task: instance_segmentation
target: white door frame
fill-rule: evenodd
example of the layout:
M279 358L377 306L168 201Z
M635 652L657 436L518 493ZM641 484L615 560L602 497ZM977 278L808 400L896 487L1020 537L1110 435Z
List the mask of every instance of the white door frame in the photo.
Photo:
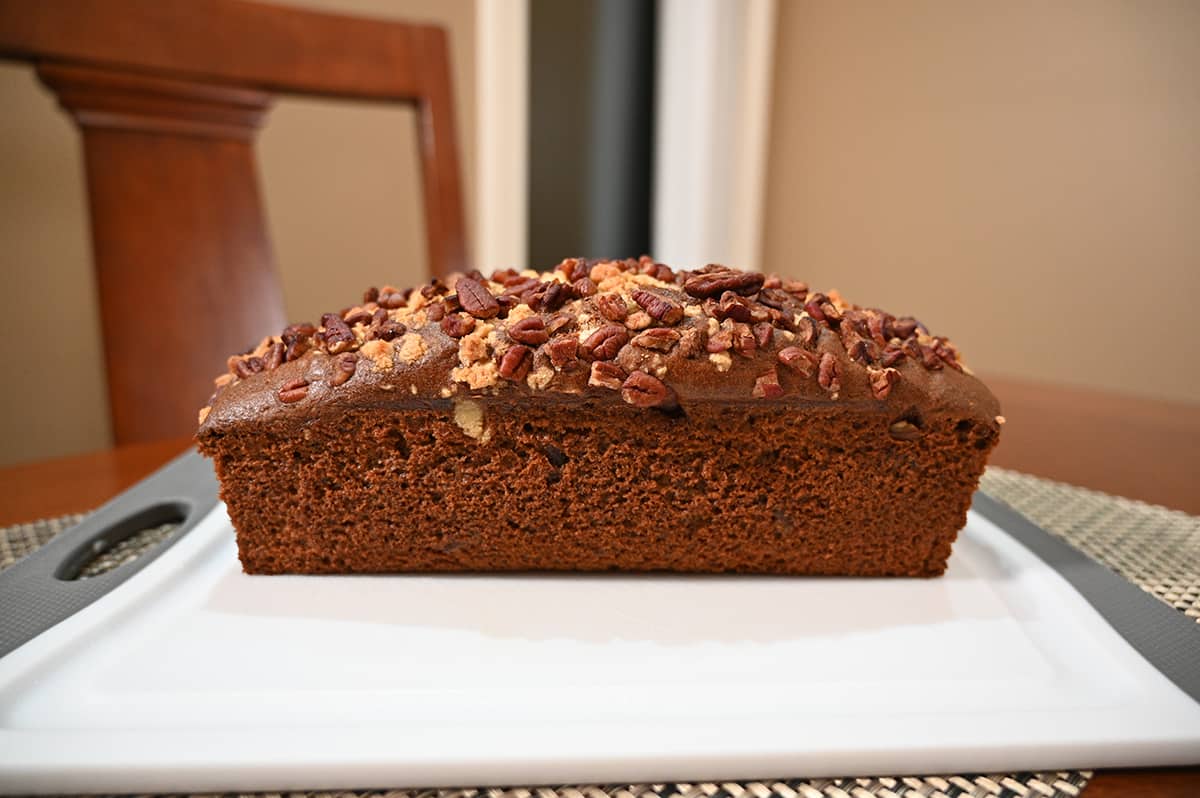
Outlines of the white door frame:
M653 256L675 267L697 267L714 262L751 269L759 269L775 36L776 0L660 0L656 106L653 242Z
M506 267L527 268L528 182L529 33L530 0L476 0L476 128L473 132L476 152L476 239L474 243L474 266L485 272Z

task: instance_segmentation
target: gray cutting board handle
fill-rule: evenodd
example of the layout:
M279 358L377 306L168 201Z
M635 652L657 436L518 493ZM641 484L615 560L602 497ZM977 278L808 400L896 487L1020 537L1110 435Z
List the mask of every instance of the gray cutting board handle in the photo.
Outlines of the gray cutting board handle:
M1066 579L1125 640L1158 670L1196 701L1200 703L1200 624L1064 541L1043 530L1017 511L980 492L975 493L972 509L1016 539Z
M211 464L192 449L176 458L167 465L110 502L0 574L0 658L99 599L147 566L203 520L218 503L217 484ZM74 578L88 561L138 532L173 520L182 522L164 540L135 559L103 574L84 579Z

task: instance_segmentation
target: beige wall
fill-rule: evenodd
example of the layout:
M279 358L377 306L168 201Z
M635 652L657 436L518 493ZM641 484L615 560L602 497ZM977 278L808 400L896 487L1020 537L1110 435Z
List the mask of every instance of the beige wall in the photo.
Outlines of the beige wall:
M110 445L102 356L90 254L79 136L26 66L0 63L0 327L0 362L7 364L0 396L0 464L91 450ZM387 281L408 284L424 277L426 258L413 111L400 108L360 103L283 99L274 107L258 145L265 204L290 318L308 318L355 301L367 285ZM372 16L443 23L450 29L462 169L469 230L474 207L474 0L291 0L292 5Z
M764 253L765 268L802 275L815 285L840 288L852 300L913 314L958 343L975 369L1193 402L1200 402L1200 369L1193 351L1200 275L1200 4L1189 0L1016 2L783 0L779 15Z

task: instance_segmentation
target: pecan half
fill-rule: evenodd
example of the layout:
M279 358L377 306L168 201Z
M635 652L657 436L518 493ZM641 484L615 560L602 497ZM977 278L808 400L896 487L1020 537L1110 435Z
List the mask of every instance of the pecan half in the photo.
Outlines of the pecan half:
M309 384L307 380L297 378L290 380L282 385L279 390L278 395L279 400L284 403L293 403L298 402L305 398L308 392Z
M627 305L621 296L611 293L605 293L597 296L595 301L597 308L602 316L611 321L618 322L623 322L628 314L628 309Z
M524 345L517 344L508 349L500 359L499 368L500 377L515 381L523 380L528 374L533 364L533 351Z
M357 353L347 352L336 357L333 361L331 375L329 379L329 384L334 387L340 386L350 380L355 374L358 358Z
M732 291L743 295L756 293L762 286L766 277L761 274L730 270L724 267L711 265L688 276L683 285L684 291L693 296L701 298L719 296L726 291Z
M390 309L396 309L407 305L407 296L393 288L386 287L380 291L377 301L381 308Z
M479 281L470 277L463 277L458 280L455 286L458 299L464 310L474 317L482 319L492 318L499 313L500 307L496 299L485 286Z
M241 379L245 379L255 373L261 372L264 368L264 363L261 357L250 357L246 358L240 358L232 360L232 368L234 373Z
M662 352L668 352L676 346L681 337L680 333L674 329L660 327L647 329L633 338L632 343L637 346Z
M546 353L555 367L561 369L577 361L578 339L572 335L568 335L551 340L545 347Z
M536 347L549 340L549 336L545 323L540 316L531 316L517 322L508 328L509 336L520 343Z
M575 293L580 297L586 297L595 295L598 289L595 283L586 275L573 281L571 285Z
M263 365L266 370L272 370L276 368L284 362L285 350L285 345L279 342L272 343L263 357Z
M893 366L905 357L905 353L902 347L889 343L883 350L880 357L880 363L885 368Z
M579 349L579 354L590 360L611 360L630 339L627 330L622 326L610 324L603 326L591 334L582 344Z
M472 332L476 324L475 318L465 313L456 313L446 316L441 320L440 327L447 336L454 338L461 338Z
M681 305L657 294L644 290L639 289L633 291L631 296L638 305L650 316L656 320L668 325L676 324L683 318L684 312Z
M346 351L357 346L357 340L353 332L343 319L337 314L327 313L322 316L322 324L326 330L322 335L327 351L334 354Z
M915 334L919 326L919 322L911 317L905 317L894 320L892 324L892 330L895 337L902 339L908 338Z
M638 370L631 373L621 387L621 396L626 403L639 407L656 407L673 405L675 401L674 392L659 379L645 372Z
M344 314L344 320L347 325L351 327L357 324L366 324L370 322L372 318L371 312L361 307L359 308L352 308L348 313Z

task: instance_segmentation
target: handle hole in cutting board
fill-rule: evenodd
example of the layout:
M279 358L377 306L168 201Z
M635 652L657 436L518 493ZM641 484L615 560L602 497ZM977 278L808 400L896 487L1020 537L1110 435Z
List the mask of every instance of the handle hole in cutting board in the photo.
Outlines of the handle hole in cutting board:
M79 545L64 561L55 572L56 579L71 581L96 577L134 561L158 546L187 518L189 508L180 503L164 503L147 508L101 531Z

